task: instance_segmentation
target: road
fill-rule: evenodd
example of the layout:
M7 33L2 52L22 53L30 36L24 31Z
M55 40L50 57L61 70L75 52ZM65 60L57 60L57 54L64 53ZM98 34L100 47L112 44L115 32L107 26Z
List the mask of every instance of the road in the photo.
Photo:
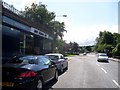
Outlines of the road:
M96 55L92 54L89 54L85 56L81 55L72 57L71 58L69 61L69 66L68 70L59 76L58 80L55 84L51 86L52 89L57 88L120 88L120 85L118 83L118 64L120 63L113 61L110 60L109 63L103 62L98 62L96 61L97 59Z

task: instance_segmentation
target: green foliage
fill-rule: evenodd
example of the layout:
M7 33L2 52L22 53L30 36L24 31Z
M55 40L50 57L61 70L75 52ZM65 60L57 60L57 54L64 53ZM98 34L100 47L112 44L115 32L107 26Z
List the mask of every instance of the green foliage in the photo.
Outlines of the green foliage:
M57 21L54 21L53 24L53 29L54 37L53 35L54 39L54 51L57 50L55 48L57 47L60 48L59 51L59 52L63 52L61 48L62 47L63 48L64 48L63 45L62 46L61 44L63 43L62 40L63 42L63 37L62 39L63 35L64 37L63 32L67 30L63 29L65 28L65 24L63 22L61 23ZM59 45L58 43L60 43L61 46L59 46L61 47L58 47ZM52 25L51 24L51 26L52 26Z
M87 51L91 52L92 51L92 47L91 49L92 46L87 46L85 47Z
M113 44L114 48L119 42L120 44L120 34L116 33L113 33L114 40Z
M56 43L56 47L54 51L54 52L58 52L64 54L65 50L64 52L65 41L61 40L57 40Z
M120 46L119 42L120 44L120 34L116 33L111 34L113 33L106 31L102 32L100 32L99 35L100 36L96 38L96 42L97 42L95 46L95 51L100 52L102 52L111 53L112 51L113 55L119 55L120 57L120 51L119 46L120 48L119 44Z
M47 6L41 3L38 4L34 3L31 5L31 7L26 6L25 9L24 13L24 17L28 19L29 20L30 20L35 23L36 22L40 24L46 24L46 25L50 23L50 21L52 21L55 17L55 16L54 12L49 12L46 7Z
M43 27L47 26L49 33L50 31L54 39L53 42L53 47L55 52L57 46L58 47L60 48L59 51L62 52L61 49L63 47L62 43L63 44L61 40L60 42L59 37L62 41L63 34L64 31L67 31L65 30L65 26L64 22L60 23L59 21L55 21L55 16L56 16L54 12L51 12L47 10L46 5L45 5L41 3L38 4L34 3L29 7L27 6L26 5L24 13L24 17L32 22L38 27L41 26L45 26ZM58 45L60 44L61 46Z
M79 52L79 46L75 41L73 44L73 49L72 47L73 52Z
M100 53L103 52L104 52L104 45L102 44L98 44L96 48L96 51Z
M80 48L78 44L79 43L73 42L71 42L67 45L69 45L69 51L68 49L69 53L74 54L78 54L80 52Z
M116 47L112 50L113 55L116 56L120 56L120 43L118 43Z
M57 21L52 22L55 24L53 24L54 28L53 26L54 30L53 28L54 31L55 39L59 39L59 36L61 40L64 35L63 36L63 32L67 30L65 30L65 26L64 22L61 23Z
M111 32L105 31L104 32L100 32L99 37L97 39L97 43L100 44L113 44L113 39L114 41L113 34Z

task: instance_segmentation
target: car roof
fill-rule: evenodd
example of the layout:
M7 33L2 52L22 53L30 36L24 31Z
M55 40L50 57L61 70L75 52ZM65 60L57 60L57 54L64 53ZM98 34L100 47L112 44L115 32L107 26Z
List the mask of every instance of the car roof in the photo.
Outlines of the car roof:
M44 55L22 55L20 56L16 56L12 58L16 58L27 57L47 57Z
M98 53L98 55L108 55L105 53Z
M64 56L62 54L58 53L50 53L48 54L44 54L47 55L55 55L60 56L60 55Z

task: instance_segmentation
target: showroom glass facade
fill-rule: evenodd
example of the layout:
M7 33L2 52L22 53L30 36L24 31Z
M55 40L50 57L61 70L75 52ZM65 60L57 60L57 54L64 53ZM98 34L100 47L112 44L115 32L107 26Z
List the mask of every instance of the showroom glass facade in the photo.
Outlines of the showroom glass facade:
M10 57L12 57L18 55L23 55L38 54L36 55L44 54L50 52L51 52L52 48L50 47L52 46L51 42L52 40L41 36L36 34L32 32L31 31L31 27L17 21L13 19L6 16L3 16L3 21L2 19L3 24L2 29L2 50L3 54L2 52L3 59L8 60L5 58ZM4 64L4 61L3 62Z

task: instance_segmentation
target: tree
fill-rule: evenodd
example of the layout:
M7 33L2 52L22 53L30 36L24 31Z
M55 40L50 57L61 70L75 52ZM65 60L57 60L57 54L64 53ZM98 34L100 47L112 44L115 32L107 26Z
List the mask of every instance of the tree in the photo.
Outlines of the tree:
M111 57L112 52L114 56L120 56L120 34L116 33L111 34L113 33L106 31L103 32L100 32L99 35L100 36L96 38L96 42L95 49L97 52L103 52L108 53Z
M54 37L53 35L54 41L53 39L54 43L54 47L53 45L54 49L53 51L57 50L54 48L57 47L57 42L61 40L63 40L63 35L64 37L63 32L66 31L65 28L65 24L63 22L61 23L57 21L55 21L50 23L51 24L51 28L53 28L52 31L53 29L53 33Z
M113 52L112 50L114 56L120 56L120 43L118 43L114 49L113 48Z
M47 6L41 3L37 4L36 3L32 3L31 7L26 6L25 9L24 13L24 17L33 22L36 23L48 25L55 17L55 13L53 12L48 11L46 7Z
M62 40L64 30L65 32L66 30L65 31L65 26L64 22L60 23L59 21L55 21L55 16L56 16L54 12L51 12L47 10L46 5L45 5L41 3L38 4L34 3L31 5L31 7L26 6L25 9L25 11L23 11L24 15L23 15L24 17L32 22L33 22L33 24L37 25L37 27L41 29L40 26L49 27L47 28L48 30L52 35L54 40L53 41L53 49L54 47L53 51L56 50L57 44L60 39Z
M92 46L86 46L85 49L90 52L92 51L92 47L91 49Z
M46 5L45 5L41 3L38 4L34 3L31 5L31 7L26 6L25 9L24 13L24 17L33 22L33 23L37 23L38 27L40 25L47 25L53 34L54 35L56 35L53 37L57 39L59 36L62 40L63 34L63 32L67 30L65 30L65 26L64 22L60 23L59 21L55 21L55 16L56 16L54 12L51 12L47 10Z
M72 54L78 54L80 50L79 44L78 44L75 42L72 42L68 43L66 47L67 47L67 52L71 53Z
M113 34L111 32L105 31L104 32L100 32L99 35L100 36L96 39L98 44L113 44L113 39L114 41Z
M79 46L75 41L73 44L73 49L72 47L73 51L74 52L76 53L79 52Z
M64 54L65 52L64 48L66 47L64 47L66 43L64 40L57 40L56 43L56 48L55 52L56 52Z
M95 48L97 52L111 52L112 50L111 49L114 42L114 38L112 33L107 31L103 31L105 32L100 32L99 35L100 36L96 38L96 43L97 41Z
M63 39L62 38L64 36L63 33L64 32L68 30L65 30L65 26L64 22L60 23L59 21L54 21L50 23L50 27L54 29L53 30L55 37L54 35L55 39ZM60 37L60 38L59 38L59 37Z
M116 33L113 33L114 42L113 43L113 47L115 47L119 42L120 44L120 34Z

